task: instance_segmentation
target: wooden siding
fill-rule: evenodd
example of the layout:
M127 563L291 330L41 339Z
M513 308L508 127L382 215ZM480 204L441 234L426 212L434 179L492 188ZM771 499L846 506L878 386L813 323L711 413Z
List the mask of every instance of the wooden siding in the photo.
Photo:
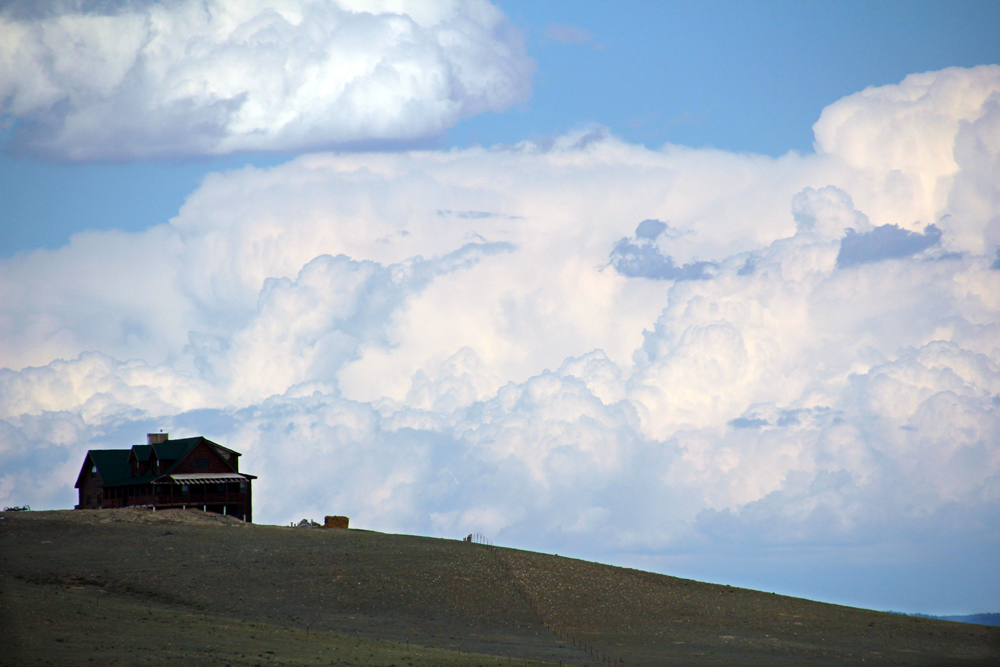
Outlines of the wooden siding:
M200 473L219 473L232 472L232 469L215 448L203 441L194 447L180 464L173 472L177 474ZM195 469L195 461L200 459L208 461L208 468Z
M99 473L92 472L93 466L92 462L89 461L83 473L83 482L80 486L79 491L79 509L97 509L102 507L102 501L103 493L102 482Z

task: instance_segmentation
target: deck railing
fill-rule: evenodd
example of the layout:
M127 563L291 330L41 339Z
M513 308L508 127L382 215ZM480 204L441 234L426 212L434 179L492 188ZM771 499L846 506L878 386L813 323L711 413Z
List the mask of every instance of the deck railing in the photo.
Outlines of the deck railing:
M234 492L230 493L190 493L131 495L124 498L104 498L103 507L118 507L144 505L217 505L246 504L248 499L248 494L244 492Z

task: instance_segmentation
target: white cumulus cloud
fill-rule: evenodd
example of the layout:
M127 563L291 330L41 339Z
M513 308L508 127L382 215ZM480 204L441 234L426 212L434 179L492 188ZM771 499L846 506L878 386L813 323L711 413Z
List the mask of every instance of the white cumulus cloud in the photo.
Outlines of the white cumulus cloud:
M533 67L517 30L487 0L434 2L361 2L329 0L171 0L160 2L14 4L0 11L0 114L17 122L12 148L66 160L148 158L184 155L217 155L240 151L297 151L364 142L401 142L435 136L461 119L489 110L500 110L527 99Z

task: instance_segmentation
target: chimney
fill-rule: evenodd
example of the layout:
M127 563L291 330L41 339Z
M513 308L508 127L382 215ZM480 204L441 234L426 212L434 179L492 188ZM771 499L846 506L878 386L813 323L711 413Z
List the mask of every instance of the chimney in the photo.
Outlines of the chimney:
M147 434L148 444L150 445L157 444L165 442L169 439L169 433L151 433Z

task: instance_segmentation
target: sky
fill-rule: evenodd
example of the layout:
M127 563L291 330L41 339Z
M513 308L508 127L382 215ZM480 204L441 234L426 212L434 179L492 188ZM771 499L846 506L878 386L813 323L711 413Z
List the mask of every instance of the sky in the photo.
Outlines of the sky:
M176 438L200 434L243 453L242 468L258 475L256 519L273 523L345 513L360 528L450 537L481 531L497 543L875 609L955 615L1000 610L995 554L1000 546L1000 50L997 3L572 3L255 0L0 2L0 503L72 507L76 477L86 449L128 447L161 428Z

